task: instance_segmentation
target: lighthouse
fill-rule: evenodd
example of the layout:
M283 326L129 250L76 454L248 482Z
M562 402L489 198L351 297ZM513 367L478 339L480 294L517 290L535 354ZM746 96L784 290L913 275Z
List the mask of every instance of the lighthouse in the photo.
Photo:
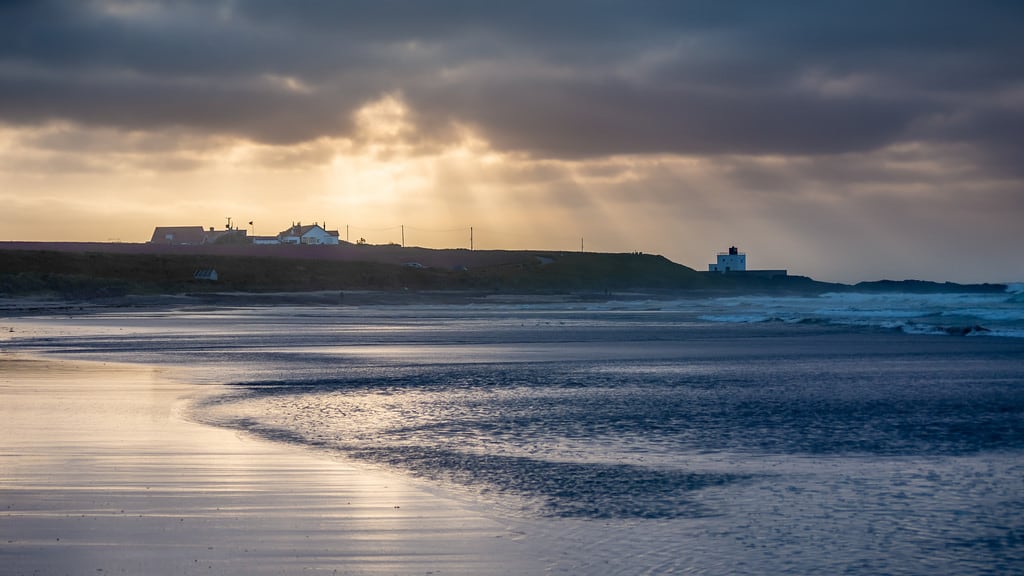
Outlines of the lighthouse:
M733 246L726 252L720 252L717 256L717 263L713 264L709 264L709 272L717 272L721 273L736 272L746 272L746 254L740 253L737 247Z

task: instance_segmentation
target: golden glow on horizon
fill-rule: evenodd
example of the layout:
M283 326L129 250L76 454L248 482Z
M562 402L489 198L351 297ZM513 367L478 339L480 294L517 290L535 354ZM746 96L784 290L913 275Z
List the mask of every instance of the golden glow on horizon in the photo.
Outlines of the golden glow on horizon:
M756 247L756 266L805 273L818 269L822 279L857 280L865 278L832 256L837 247L829 238L855 238L858 253L889 256L890 268L869 262L881 275L909 277L892 246L909 242L901 234L905 226L964 226L986 230L986 210L958 210L955 224L945 221L961 193L999 200L1000 183L978 178L956 150L911 143L876 152L829 157L644 155L552 160L498 150L468 126L453 126L446 142L431 141L418 131L414 116L399 96L390 94L364 105L353 117L355 129L349 138L322 138L290 145L274 145L227 137L205 137L181 131L128 132L56 122L40 127L0 126L0 240L144 242L159 225L223 226L226 215L238 223L254 221L256 235L274 235L294 221L323 222L354 242L362 237L371 243L401 242L400 226L406 226L405 244L436 248L467 248L472 225L475 249L579 250L581 236L588 251L657 253L702 270L711 256L728 245ZM922 260L941 267L942 251L928 244L907 249L936 256Z

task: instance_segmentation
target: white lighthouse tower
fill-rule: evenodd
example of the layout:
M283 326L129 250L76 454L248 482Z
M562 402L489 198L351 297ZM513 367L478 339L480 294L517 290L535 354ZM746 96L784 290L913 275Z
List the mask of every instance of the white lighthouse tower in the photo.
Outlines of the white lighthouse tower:
M727 252L721 252L717 254L717 264L709 264L709 272L717 272L721 273L734 272L742 272L746 271L746 254L740 253L736 247L732 245Z

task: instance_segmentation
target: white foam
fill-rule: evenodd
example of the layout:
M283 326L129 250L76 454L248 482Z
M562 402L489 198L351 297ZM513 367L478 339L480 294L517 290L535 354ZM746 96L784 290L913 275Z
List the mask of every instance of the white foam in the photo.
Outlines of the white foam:
M990 321L1024 321L1024 307L1019 306L1013 307L987 309L981 308L972 308L943 312L941 316L968 316Z
M714 322L753 323L775 320L790 323L811 321L843 325L896 329L909 333L934 334L948 334L965 332L970 335L984 334L1017 337L1024 331L1024 299L1020 293L1008 299L1006 294L970 293L880 293L852 292L848 293L827 293L817 297L801 297L743 296L708 300L699 319ZM978 327L988 331L977 331Z
M928 316L934 313L928 310L885 309L828 308L824 308L813 311L819 316L834 317L857 318L918 318Z
M991 330L987 333L970 334L973 335L984 335L1015 338L1024 338L1024 329L989 329Z
M760 314L722 314L718 315L705 315L699 316L699 319L713 322L736 323L757 323L770 321L773 318Z

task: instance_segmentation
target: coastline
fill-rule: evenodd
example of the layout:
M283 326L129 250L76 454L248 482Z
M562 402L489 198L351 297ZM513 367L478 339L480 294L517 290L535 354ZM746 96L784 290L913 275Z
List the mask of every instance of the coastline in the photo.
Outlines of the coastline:
M0 468L4 477L0 487L0 561L8 574L82 574L115 573L176 574L386 573L503 574L540 573L541 567L516 532L460 502L428 491L398 476L182 419L182 404L211 391L202 386L184 382L166 367L65 359L0 351Z
M935 293L951 291L989 293L1006 291L1007 284L963 284L915 280L878 280L851 285L817 280L780 270L739 272L725 274L700 271L653 254L516 250L510 251L479 251L370 246L315 247L303 246L165 246L145 244L0 243L0 295L55 295L71 300L99 301L128 296L136 299L187 295L196 298L221 298L226 294L247 294L250 298L280 294L325 294L328 301L338 302L340 295L387 294L389 299L406 295L431 298L518 295L574 295L592 299L624 292L698 296L713 294L744 294L803 295L850 291ZM209 271L211 278L196 277L198 271Z
M999 505L1015 496L1020 464L992 447L1020 445L970 428L932 440L971 439L981 453L933 452L930 443L898 455L814 449L806 439L871 447L873 434L844 436L844 429L875 431L901 447L898 429L906 414L959 424L959 412L946 413L944 401L971 398L965 421L1010 427L1019 394L1005 383L1019 373L1020 339L930 337L877 328L775 320L738 324L696 320L696 312L654 302L590 304L468 306L280 306L98 309L96 313L27 315L0 321L0 371L0 511L0 562L18 573L265 573L510 574L557 573L635 574L680 571L733 573L884 572L891 553L905 559L907 547L933 567L1015 566L1013 541L994 551L950 552L950 542L987 542L1017 525L1013 511ZM607 449L636 430L627 426L638 398L643 406L668 408L666 423L712 435L696 448L661 454L679 482L666 484L675 502L669 518L649 517L643 510L665 510L659 486L635 488L633 481L665 477L646 431L616 452ZM360 447L390 453L388 425L400 427L393 441L408 442L406 424L417 424L423 435L411 445L453 444L458 461L438 461L443 470L472 474L464 485L393 459L358 453ZM478 458L460 429L476 412L466 406L493 406L499 431L506 421L526 436L482 436L487 453L520 455L526 458L488 481L482 474L501 462ZM853 478L874 486L874 497L848 493L863 511L839 523L851 539L834 540L822 514L840 513L830 495L848 489ZM523 515L518 497L563 498L572 508ZM315 392L322 383L369 395L344 407ZM755 430L747 441L715 443L715 431ZM455 409L452 431L429 426L445 405ZM623 401L606 419L598 409L561 417L562 408L615 406L614 397ZM544 427L535 431L517 410L519 393ZM593 424L595 444L562 443ZM894 477L922 483L909 502ZM932 527L920 541L905 536L918 521ZM858 411L881 397L893 410ZM606 474L632 462L642 474ZM800 407L812 407L813 426L803 426ZM352 447L331 448L331 439L356 439ZM761 406L767 418L730 407ZM912 504L918 516L885 512ZM240 391L253 411L231 404ZM708 475L737 482L693 483ZM974 500L980 477L989 497ZM816 544L805 545L810 525Z
M365 306L499 304L559 304L581 302L606 302L644 300L695 299L731 294L727 292L701 291L688 292L670 291L589 292L569 291L539 291L503 292L468 290L322 290L316 291L244 292L209 292L147 295L128 295L104 298L74 299L38 296L0 296L0 317L12 317L57 314L80 314L122 309L141 310L165 310L209 307L314 306L346 307Z

